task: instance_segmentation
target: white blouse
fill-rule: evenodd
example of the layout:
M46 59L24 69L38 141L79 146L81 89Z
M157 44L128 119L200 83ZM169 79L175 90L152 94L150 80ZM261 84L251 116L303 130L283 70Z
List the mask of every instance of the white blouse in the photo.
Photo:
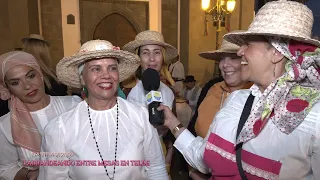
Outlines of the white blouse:
M134 88L132 88L132 89L128 95L127 100L131 102L136 103L145 107L147 107L146 94L141 80L140 79ZM160 82L160 85L158 91L160 91L162 95L163 100L163 104L167 106L171 109L172 109L174 98L175 98L173 93L171 89L166 85L164 83Z
M98 152L93 135L88 115L88 104L83 100L77 107L54 120L47 125L42 146L44 152L51 152L72 153L70 161L76 163L69 166L40 166L39 180L54 180L61 179L92 180L109 179L106 174L104 166L97 164L102 161ZM116 166L114 178L123 180L130 179L134 180L155 179L164 180L168 179L163 152L156 131L149 122L147 109L118 97L119 116L117 150L117 160L120 166ZM98 111L90 108L90 113L93 129L99 149L104 161L115 161L115 149L116 133L117 105L116 105L108 110ZM70 160L66 157L48 157L41 160ZM113 177L114 165L106 166L109 176ZM132 163L138 161L149 162L149 165L143 166ZM92 165L78 164L79 163L84 163L84 161L90 161ZM129 162L129 164L121 164L121 162Z
M39 160L39 156L35 156L33 152L21 147L14 144L11 132L10 112L0 118L0 179L13 180L16 174L23 166L23 160ZM43 131L47 123L59 115L69 110L74 107L80 102L81 102L81 98L77 96L50 96L50 101L49 105L42 109L37 111L31 112L30 113L41 135L43 135Z
M320 180L320 102L317 102L302 123L291 133L287 135L283 133L274 125L272 120L269 120L264 128L257 137L243 144L242 160L243 168L249 178L247 179L275 179L298 180ZM241 90L233 92L227 99L223 107L217 114L212 123L205 139L198 137L194 137L188 130L184 130L175 142L174 146L183 154L188 163L199 170L204 173L212 172L215 176L215 180L224 177L239 175L236 166L236 160L234 149L237 129L240 117L246 101L251 91L255 97L253 107L262 93L254 86L249 90Z

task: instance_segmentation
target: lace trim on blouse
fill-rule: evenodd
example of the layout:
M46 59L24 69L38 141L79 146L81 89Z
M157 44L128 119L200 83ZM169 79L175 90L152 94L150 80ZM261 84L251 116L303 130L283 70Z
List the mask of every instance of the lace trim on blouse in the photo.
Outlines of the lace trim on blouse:
M256 176L269 180L275 180L279 179L279 176L275 174L258 168L246 163L242 161L242 165L244 170L249 173ZM206 148L207 150L211 150L217 153L223 157L236 163L236 155L228 152L224 150L209 142L207 142Z

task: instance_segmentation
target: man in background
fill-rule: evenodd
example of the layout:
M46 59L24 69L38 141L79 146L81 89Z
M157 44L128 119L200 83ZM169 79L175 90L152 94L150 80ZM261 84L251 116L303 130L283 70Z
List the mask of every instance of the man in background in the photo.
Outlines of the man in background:
M196 85L196 81L194 77L195 76L189 75L188 77L187 75L184 81L185 85L185 88L183 92L183 96L187 101L192 110L192 116L194 115L197 104L198 99L202 89L201 88L199 85Z
M171 64L169 66L169 71L172 77L175 82L175 85L173 87L177 93L181 96L182 95L183 87L183 81L185 77L185 73L183 64L181 63L179 59L179 54L177 57L171 60Z

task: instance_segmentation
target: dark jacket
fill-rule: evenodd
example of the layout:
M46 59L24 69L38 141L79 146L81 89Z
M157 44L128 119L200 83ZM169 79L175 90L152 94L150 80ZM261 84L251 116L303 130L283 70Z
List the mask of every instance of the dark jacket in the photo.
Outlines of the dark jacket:
M195 131L195 124L198 117L198 109L200 105L204 99L206 97L207 93L212 86L216 83L223 81L223 77L219 77L211 80L207 83L205 85L202 89L202 90L199 96L197 104L195 113L190 122L188 126L188 130L195 136L197 136L196 132Z

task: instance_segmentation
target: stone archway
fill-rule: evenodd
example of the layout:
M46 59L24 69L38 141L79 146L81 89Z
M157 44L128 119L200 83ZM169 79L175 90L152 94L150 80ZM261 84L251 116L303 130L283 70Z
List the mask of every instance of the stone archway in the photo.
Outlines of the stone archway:
M135 37L137 33L137 31L131 22L124 16L118 13L112 13L101 20L96 27L93 34L93 39L98 39L110 41L113 45L118 46L121 48L127 43L130 41L134 40Z

